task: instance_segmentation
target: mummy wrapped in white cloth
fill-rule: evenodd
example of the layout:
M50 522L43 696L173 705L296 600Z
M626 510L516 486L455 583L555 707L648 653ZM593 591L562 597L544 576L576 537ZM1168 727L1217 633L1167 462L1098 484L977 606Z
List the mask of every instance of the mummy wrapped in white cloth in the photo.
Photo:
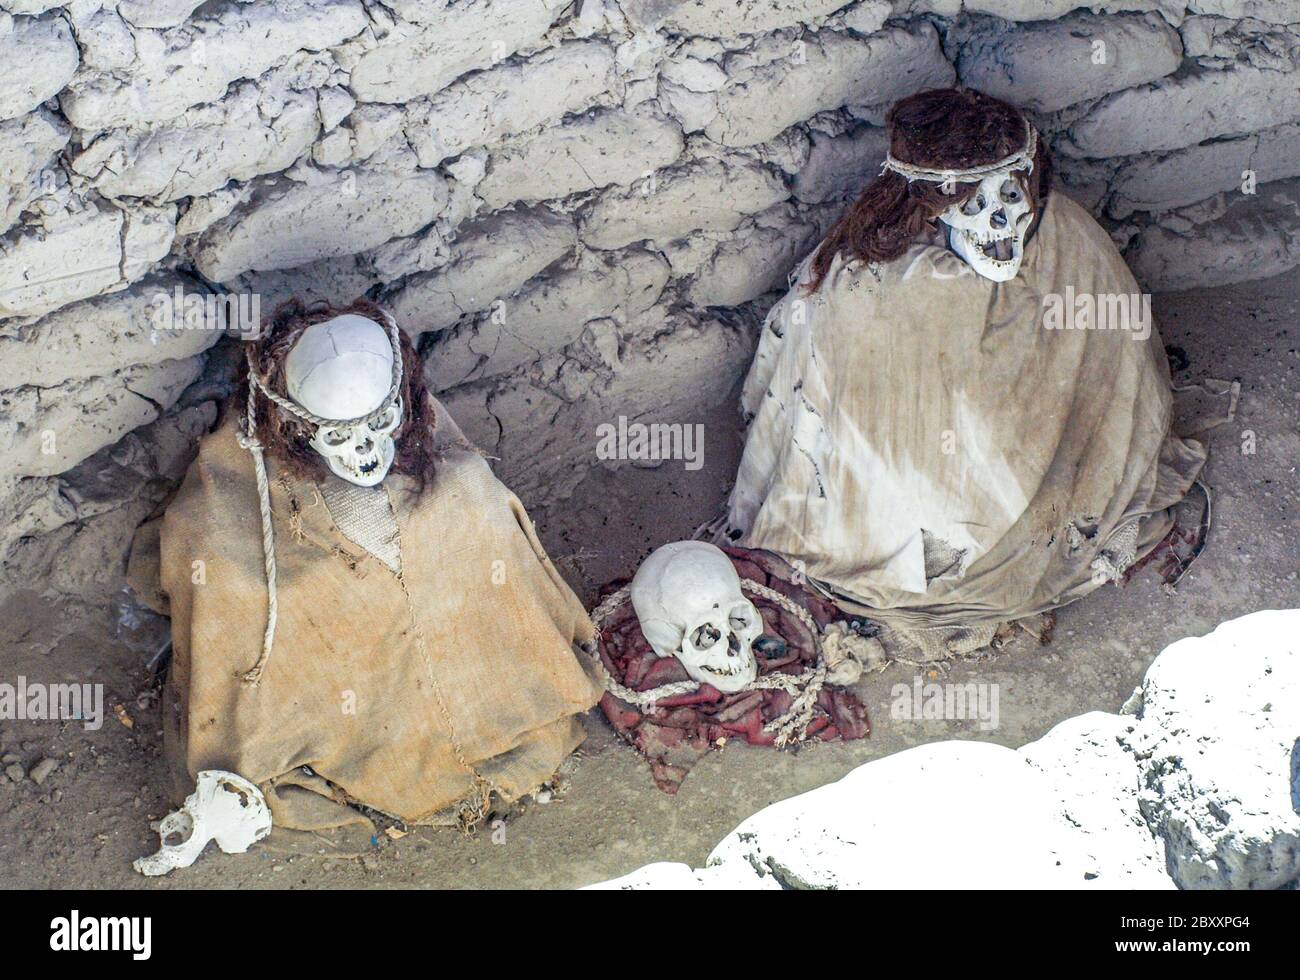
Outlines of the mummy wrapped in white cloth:
M1188 494L1206 458L1202 446L1172 435L1169 365L1148 302L1105 231L1078 205L1050 185L1051 158L1028 119L1010 105L969 90L936 90L909 97L892 108L890 153L884 169L796 272L797 282L767 318L742 395L747 438L720 541L778 554L844 609L883 621L900 645L931 658L980 649L991 641L998 626L1066 604L1115 579L1172 531L1174 507Z

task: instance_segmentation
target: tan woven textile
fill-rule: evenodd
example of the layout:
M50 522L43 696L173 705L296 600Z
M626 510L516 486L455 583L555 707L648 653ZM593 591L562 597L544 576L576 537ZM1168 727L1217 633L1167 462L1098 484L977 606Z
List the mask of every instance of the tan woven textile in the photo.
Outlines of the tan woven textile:
M386 488L382 484L377 487L360 487L337 478L327 478L318 488L335 524L348 539L379 559L393 572L401 573L400 534Z
M978 640L1001 621L1028 616L1078 598L1104 582L1091 564L1111 543L1112 533L1142 517L1139 550L1153 546L1171 527L1167 509L1184 496L1205 460L1202 445L1170 435L1171 397L1167 360L1155 324L1141 315L1140 290L1106 233L1072 200L1053 192L1017 277L1003 284L984 279L940 243L918 243L893 262L872 266L837 258L819 292L808 297L798 285L772 310L741 398L750 426L727 517L735 545L778 552L850 609L882 620L897 631L933 630ZM1069 305L1080 296L1130 298L1126 317L1108 319L1109 329L1046 329L1044 311L1053 294ZM797 273L807 282L808 262Z
M540 786L584 737L578 715L595 704L602 691L573 648L594 632L584 609L548 559L519 500L493 476L481 455L449 446L432 485L417 496L412 480L394 473L385 480L399 535L401 576L338 530L314 482L294 480L268 459L278 575L279 622L272 654L257 687L240 681L258 657L268 608L252 457L238 443L234 416L203 442L197 459L162 519L160 563L150 559L151 527L142 528L131 564L135 587L145 598L157 590L147 574L154 563L172 615L174 655L163 699L164 750L178 799L191 790L198 770L214 768L238 772L265 790L277 826L311 829L363 820L353 801L408 822L443 822L458 805L480 806L488 789L512 800ZM438 430L444 441L460 439L458 429L438 404Z

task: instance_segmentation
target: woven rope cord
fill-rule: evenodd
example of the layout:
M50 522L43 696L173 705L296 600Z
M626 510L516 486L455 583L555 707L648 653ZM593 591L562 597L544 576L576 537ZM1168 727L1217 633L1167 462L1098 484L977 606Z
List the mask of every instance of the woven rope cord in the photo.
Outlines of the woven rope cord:
M807 738L807 728L813 719L817 699L826 680L827 672L822 650L821 631L810 613L782 593L749 579L740 579L743 590L773 603L798 618L809 630L814 642L817 664L798 675L776 673L757 677L741 691L783 690L792 695L794 701L785 713L764 726L763 733L774 735L778 748ZM590 646L590 653L606 690L618 699L653 712L660 701L698 691L702 683L693 680L673 682L645 691L634 691L613 678L605 668L596 649L598 638ZM603 631L605 622L630 598L630 587L624 587L608 595L590 614L598 633Z
M916 166L899 160L889 152L881 169L881 174L892 171L902 176L910 183L916 180L938 183L969 182L1024 169L1032 174L1038 138L1037 130L1026 120L1027 136L1025 145L1017 152L995 163L965 169L931 168Z
M258 391L273 403L299 418L313 425L349 426L372 422L385 414L399 394L403 376L399 329L394 318L384 312L394 356L391 385L388 394L378 408L364 416L349 420L325 419L310 412L288 399L271 390L257 371L251 344L246 351L249 385L243 432L238 438L239 444L250 452L253 458L259 503L268 605L268 612L261 653L255 665L241 676L245 685L256 686L259 682L272 653L278 614L277 572L270 496L264 449L256 434L256 395Z
M403 368L398 326L392 316L384 313L394 356L390 389L378 407L365 415L351 419L330 419L314 414L292 400L273 391L256 370L251 345L246 351L249 373L250 390L255 388L264 396L281 408L300 419L316 426L348 427L375 421L386 413L398 396L403 378Z
M256 416L254 387L250 383L243 432L238 438L240 445L249 451L253 458L259 502L268 602L268 611L261 653L255 665L243 675L242 679L245 684L256 686L259 682L272 651L278 614L277 572L275 554L268 478L264 456L264 449L256 437Z

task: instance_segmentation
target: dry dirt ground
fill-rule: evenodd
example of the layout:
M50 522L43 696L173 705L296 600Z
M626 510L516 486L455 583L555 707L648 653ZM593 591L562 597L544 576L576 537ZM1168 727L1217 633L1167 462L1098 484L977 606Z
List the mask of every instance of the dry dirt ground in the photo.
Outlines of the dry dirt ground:
M1214 490L1214 525L1207 549L1174 595L1167 595L1149 570L1124 588L1110 586L1061 611L1054 641L1044 648L1025 640L986 663L958 666L949 679L999 684L1000 727L984 733L971 721L903 721L890 718L891 686L912 683L914 669L898 665L859 684L875 728L869 740L782 752L734 744L700 762L675 798L657 791L641 758L615 738L598 713L586 718L590 736L560 794L547 803L528 803L497 828L468 837L449 829L421 830L399 840L318 836L278 831L247 855L229 856L210 850L195 866L161 880L145 880L132 871L129 862L157 846L147 823L165 813L157 707L136 698L149 684L143 665L158 637L159 622L122 623L121 610L88 610L22 595L1 608L0 677L105 683L107 716L101 730L87 733L78 724L0 722L0 755L27 771L47 757L59 765L43 782L0 780L0 885L22 887L230 888L411 887L500 888L572 887L620 875L650 861L700 862L719 839L743 818L772 802L827 783L865 762L930 740L980 738L1015 747L1037 738L1062 719L1091 710L1117 710L1157 653L1174 639L1207 632L1220 621L1260 609L1300 606L1297 468L1300 463L1300 357L1296 326L1300 290L1295 276L1156 298L1166 342L1184 349L1190 362L1181 378L1236 377L1243 383L1237 420L1213 431L1207 481ZM600 583L631 572L653 546L689 535L720 504L739 455L733 416L728 408L703 421L706 425L705 467L694 473L673 462L656 469L595 470L562 509L535 514L548 547L588 602ZM121 703L131 727L114 715L110 706ZM953 800L953 820L960 820L961 800ZM1255 453L1242 453L1253 432Z

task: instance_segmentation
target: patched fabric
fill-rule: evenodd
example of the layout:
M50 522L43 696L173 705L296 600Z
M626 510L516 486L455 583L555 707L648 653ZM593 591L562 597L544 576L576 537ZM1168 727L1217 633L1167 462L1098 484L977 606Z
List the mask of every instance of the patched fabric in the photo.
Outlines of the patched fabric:
M609 722L648 762L657 787L674 795L696 762L734 737L753 745L772 746L775 738L762 729L790 709L792 695L782 690L757 690L725 695L705 683L694 692L664 699L649 711L606 692L599 703ZM599 633L598 651L606 670L619 683L639 693L689 678L679 659L657 655L643 634L631 602L617 610ZM780 673L795 675L817 664L815 640L801 620L765 597L752 597L763 619L763 634L755 645L759 676ZM820 629L847 619L829 602L790 581L787 567L776 556L724 547L739 576L779 592L806 610ZM828 684L820 690L807 737L820 741L861 739L871 732L866 709L852 688ZM617 591L626 581L614 581L601 590L602 596Z
M1154 545L1170 530L1169 508L1185 495L1206 459L1203 446L1170 433L1172 397L1166 355L1142 292L1105 231L1076 203L1054 191L1016 277L1004 283L983 278L936 239L917 243L892 262L871 265L836 257L819 291L806 294L810 260L798 269L798 284L769 314L743 391L742 410L750 425L727 516L729 542L779 553L850 609L881 620L897 632L915 631L931 648L948 627L963 647L1001 622L1030 616L1081 597L1103 582L1092 563L1112 544L1115 568ZM1065 528L1086 518L1091 534L1076 548ZM1129 525L1139 529L1134 542L1112 536Z
M136 572L157 571L161 580L132 579L140 594L166 593L175 650L163 696L163 746L175 796L182 800L204 768L234 771L262 788L278 827L310 829L366 822L369 809L413 825L481 815L492 794L512 801L544 784L585 736L579 716L595 704L602 690L580 648L595 634L588 615L545 552L521 503L495 476L435 400L440 457L431 485L391 472L382 487L401 541L401 575L393 575L379 555L392 552L372 500L350 517L340 495L326 508L320 486L268 461L278 583L278 625L274 652L256 686L241 682L260 651L268 601L253 459L238 443L237 415L202 441L198 456L160 523L141 528L135 547L159 556L134 555ZM193 578L196 560L206 569L201 583Z
M334 476L322 481L320 491L331 516L341 532L350 540L380 560L392 571L401 574L400 534L387 492L382 486L372 488L357 486Z

